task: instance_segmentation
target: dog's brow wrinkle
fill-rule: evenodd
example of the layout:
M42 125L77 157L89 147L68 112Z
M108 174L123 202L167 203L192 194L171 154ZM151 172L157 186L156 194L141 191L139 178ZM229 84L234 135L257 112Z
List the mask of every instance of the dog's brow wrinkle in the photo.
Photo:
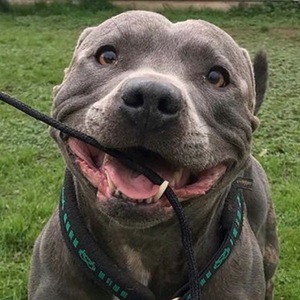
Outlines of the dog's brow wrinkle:
M123 33L121 29L116 22L112 19L111 22L112 20L112 22L120 33L122 37L124 35L124 31Z

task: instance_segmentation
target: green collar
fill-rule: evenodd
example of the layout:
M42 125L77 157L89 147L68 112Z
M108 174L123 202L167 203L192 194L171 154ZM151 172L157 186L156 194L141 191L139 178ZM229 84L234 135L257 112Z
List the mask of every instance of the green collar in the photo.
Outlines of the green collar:
M78 208L74 188L73 178L71 174L68 170L66 174L64 186L62 190L60 205L60 217L61 229L66 243L70 251L81 268L92 281L120 299L139 300L154 300L155 296L149 289L132 278L126 269L122 269L116 266L101 249L88 230ZM205 286L229 257L238 239L242 229L243 221L243 194L242 189L251 189L252 184L252 180L247 178L238 178L232 185L227 197L225 201L221 223L224 230L226 232L225 237L220 247L207 264L199 273L199 284L201 288ZM173 297L183 300L191 300L191 295L188 283L178 290Z

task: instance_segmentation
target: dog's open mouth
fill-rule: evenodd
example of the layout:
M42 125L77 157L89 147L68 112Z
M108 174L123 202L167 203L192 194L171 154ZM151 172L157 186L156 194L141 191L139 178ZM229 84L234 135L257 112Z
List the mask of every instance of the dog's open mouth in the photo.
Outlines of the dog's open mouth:
M76 162L79 166L82 173L97 190L97 196L100 201L106 201L113 197L129 201L135 204L146 204L150 205L162 200L166 208L170 206L169 202L163 195L168 183L178 197L181 201L206 194L210 189L214 187L226 171L227 167L225 163L221 163L208 169L200 171L196 173L185 168L173 166L159 155L143 148L130 148L123 151L130 157L134 157L137 162L141 162L165 179L165 183L160 186L154 184L143 175L128 168L118 160L101 151L74 138L68 138L68 144L70 149L75 158Z

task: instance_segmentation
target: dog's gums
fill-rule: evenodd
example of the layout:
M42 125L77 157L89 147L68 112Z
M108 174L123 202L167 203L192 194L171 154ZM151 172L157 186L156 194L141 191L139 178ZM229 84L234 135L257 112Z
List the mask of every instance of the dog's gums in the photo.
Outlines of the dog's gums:
M165 197L162 197L163 193L168 185L168 183L175 193L181 200L185 200L206 194L212 187L214 187L227 170L226 163L221 163L208 169L202 170L195 174L185 168L173 166L164 159L154 153L148 153L147 150L128 150L129 156L133 151L135 156L142 160L145 165L153 170L166 180L161 186L155 185L143 175L129 169L116 159L93 147L73 138L69 138L68 143L71 152L75 155L75 159L82 173L94 187L98 189L97 196L100 201L106 201L113 197L129 201L135 204L156 204L160 199L164 207L169 207L170 205Z

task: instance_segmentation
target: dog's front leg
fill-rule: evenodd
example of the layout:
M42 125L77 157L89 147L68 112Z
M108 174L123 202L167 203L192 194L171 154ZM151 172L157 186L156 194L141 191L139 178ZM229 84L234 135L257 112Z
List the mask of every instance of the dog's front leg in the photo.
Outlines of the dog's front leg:
M94 284L83 274L81 269L76 265L69 252L61 234L57 212L56 211L35 243L29 284L28 297L29 300L100 300L111 300L112 296Z

